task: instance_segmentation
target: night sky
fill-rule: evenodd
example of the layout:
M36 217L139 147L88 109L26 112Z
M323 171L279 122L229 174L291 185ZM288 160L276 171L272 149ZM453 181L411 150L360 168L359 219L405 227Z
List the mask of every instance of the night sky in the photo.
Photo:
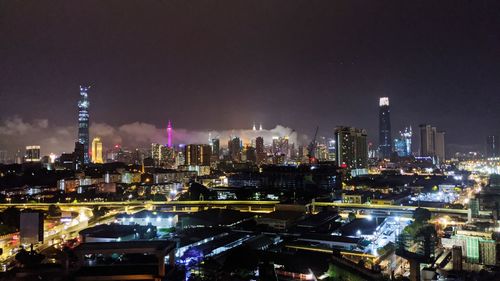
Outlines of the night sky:
M76 127L78 90L79 84L91 84L91 121L115 127L137 121L163 128L170 118L176 127L191 130L217 130L249 128L254 121L270 128L279 124L310 136L318 124L322 135L331 136L336 125L349 125L367 129L371 140L376 143L378 123L378 96L390 96L393 136L406 125L430 123L447 132L447 143L456 148L469 145L482 146L487 135L500 132L500 7L497 1L319 1L160 1L0 1L0 122L14 118L22 119L19 126L40 121L46 131L68 126Z

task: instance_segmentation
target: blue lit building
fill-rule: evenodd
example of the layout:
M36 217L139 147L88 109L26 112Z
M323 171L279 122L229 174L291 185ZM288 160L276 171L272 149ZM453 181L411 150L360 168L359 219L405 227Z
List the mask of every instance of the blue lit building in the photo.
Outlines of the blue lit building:
M78 118L79 127L78 125L78 142L83 144L83 156L84 164L88 164L90 162L89 151L89 110L88 112L89 107L88 94L89 86L85 87L80 85L80 94L81 98L78 102L79 113Z
M394 150L397 154L398 156L403 157L407 157L412 155L411 147L412 139L412 128L410 127L406 127L404 131L400 131L400 138L394 139Z

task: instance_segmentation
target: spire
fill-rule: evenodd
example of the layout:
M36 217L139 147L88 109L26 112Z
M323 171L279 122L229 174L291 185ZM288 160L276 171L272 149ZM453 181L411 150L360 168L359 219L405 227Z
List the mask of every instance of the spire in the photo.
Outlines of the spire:
M168 121L167 132L167 147L171 148L172 146L172 129L173 131L172 125L170 120Z
M262 125L263 124L260 124L259 129L259 131L262 131L263 130Z

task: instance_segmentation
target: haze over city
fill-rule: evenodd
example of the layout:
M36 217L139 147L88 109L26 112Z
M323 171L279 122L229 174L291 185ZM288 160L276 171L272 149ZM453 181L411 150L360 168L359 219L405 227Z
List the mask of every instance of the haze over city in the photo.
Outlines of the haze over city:
M0 56L2 60L0 87L2 145L23 147L26 142L12 143L7 134L19 140L34 138L29 131L19 134L27 126L42 126L48 136L72 136L64 132L74 125L79 85L91 85L91 124L97 134L127 129L126 146L144 145L135 136L151 133L150 140L160 140L156 132L166 127L167 120L173 120L175 128L202 134L209 131L250 129L253 122L262 123L267 130L279 125L311 137L319 124L321 136L331 137L336 125L349 125L367 129L369 140L377 145L376 128L377 98L387 96L391 98L394 131L431 122L445 131L450 149L462 151L484 149L486 135L498 133L500 89L497 77L500 63L496 52L500 46L500 40L495 28L500 24L494 8L498 3L454 5L446 0L426 6L419 3L355 2L310 3L299 1L252 3L237 1L219 1L216 5L178 1L152 1L146 6L134 1L119 1L119 5L97 1L87 1L70 5L60 1L50 3L5 1L0 4L2 45ZM72 142L60 143L47 137L43 143L47 153L68 151ZM110 146L115 139L106 141Z

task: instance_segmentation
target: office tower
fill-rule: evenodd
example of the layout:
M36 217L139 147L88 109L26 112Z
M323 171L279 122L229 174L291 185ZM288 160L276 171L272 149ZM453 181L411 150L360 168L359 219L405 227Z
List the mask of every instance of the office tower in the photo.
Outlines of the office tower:
M248 146L246 148L245 146L245 151L246 161L249 162L253 163L257 163L256 150L254 147Z
M152 143L151 152L151 158L153 159L155 167L156 166L170 166L174 165L175 161L174 149L164 145L156 143Z
M40 150L40 146L36 145L31 145L33 146L26 146L25 152L25 156L24 158L25 162L40 162L41 156Z
M240 138L236 137L232 138L234 139L229 140L228 144L229 154L231 160L236 162L240 162L241 160L241 151L242 149L241 142Z
M92 162L98 164L102 164L103 162L103 146L102 142L100 138L97 137L93 139L92 144Z
M424 125L420 125L420 156L431 157L436 161L441 162L445 160L445 131L438 131L435 127L431 127L433 126L426 124L422 124Z
M461 272L462 270L462 247L457 245L453 245L452 250L452 260L453 270L457 272Z
M487 135L486 146L486 155L484 155L488 158L499 157L500 155L500 150L498 140L499 142L499 137L496 135L489 135L488 137Z
M435 140L436 128L431 126L431 125L426 124L422 124L421 126L420 124L420 156L424 156L433 157L435 156Z
M440 163L444 161L445 159L445 132L443 131L436 131L435 136L435 142L434 140L435 148L435 154L438 162Z
M191 144L185 146L185 154L184 152L185 158L185 165L209 166L211 161L212 149L210 145L204 144Z
M273 137L272 142L272 154L275 156L285 156L286 159L289 155L289 140L288 136L284 137Z
M220 139L216 138L212 139L211 138L212 154L213 158L215 158L219 159L220 153Z
M394 150L397 154L398 156L403 157L407 157L412 155L411 150L411 145L412 139L411 141L412 135L412 131L411 127L406 127L404 131L400 131L400 138L394 139Z
M167 146L168 148L172 148L173 142L173 130L172 125L170 120L168 121L167 130Z
M389 101L389 97L381 97L379 101L379 145L380 157L386 159L390 158L392 152L392 148L391 141L392 143L391 130L390 114Z
M255 141L256 147L256 153L257 163L260 164L261 164L265 163L267 154L266 154L264 145L264 141L263 137L257 137Z
M405 131L401 132L400 131L401 139L404 140L406 147L406 151L405 156L411 156L412 154L412 135L413 135L411 126L409 127L405 127Z
M80 86L80 94L81 98L78 102L79 113L78 120L79 124L78 131L78 142L83 144L83 151L84 155L83 162L84 164L88 164L90 162L89 153L89 108L88 91L90 87L86 87Z
M368 159L367 135L365 130L349 127L337 127L335 131L337 164L342 167L352 170L358 170L353 173L358 174L366 171L360 171L368 168Z

